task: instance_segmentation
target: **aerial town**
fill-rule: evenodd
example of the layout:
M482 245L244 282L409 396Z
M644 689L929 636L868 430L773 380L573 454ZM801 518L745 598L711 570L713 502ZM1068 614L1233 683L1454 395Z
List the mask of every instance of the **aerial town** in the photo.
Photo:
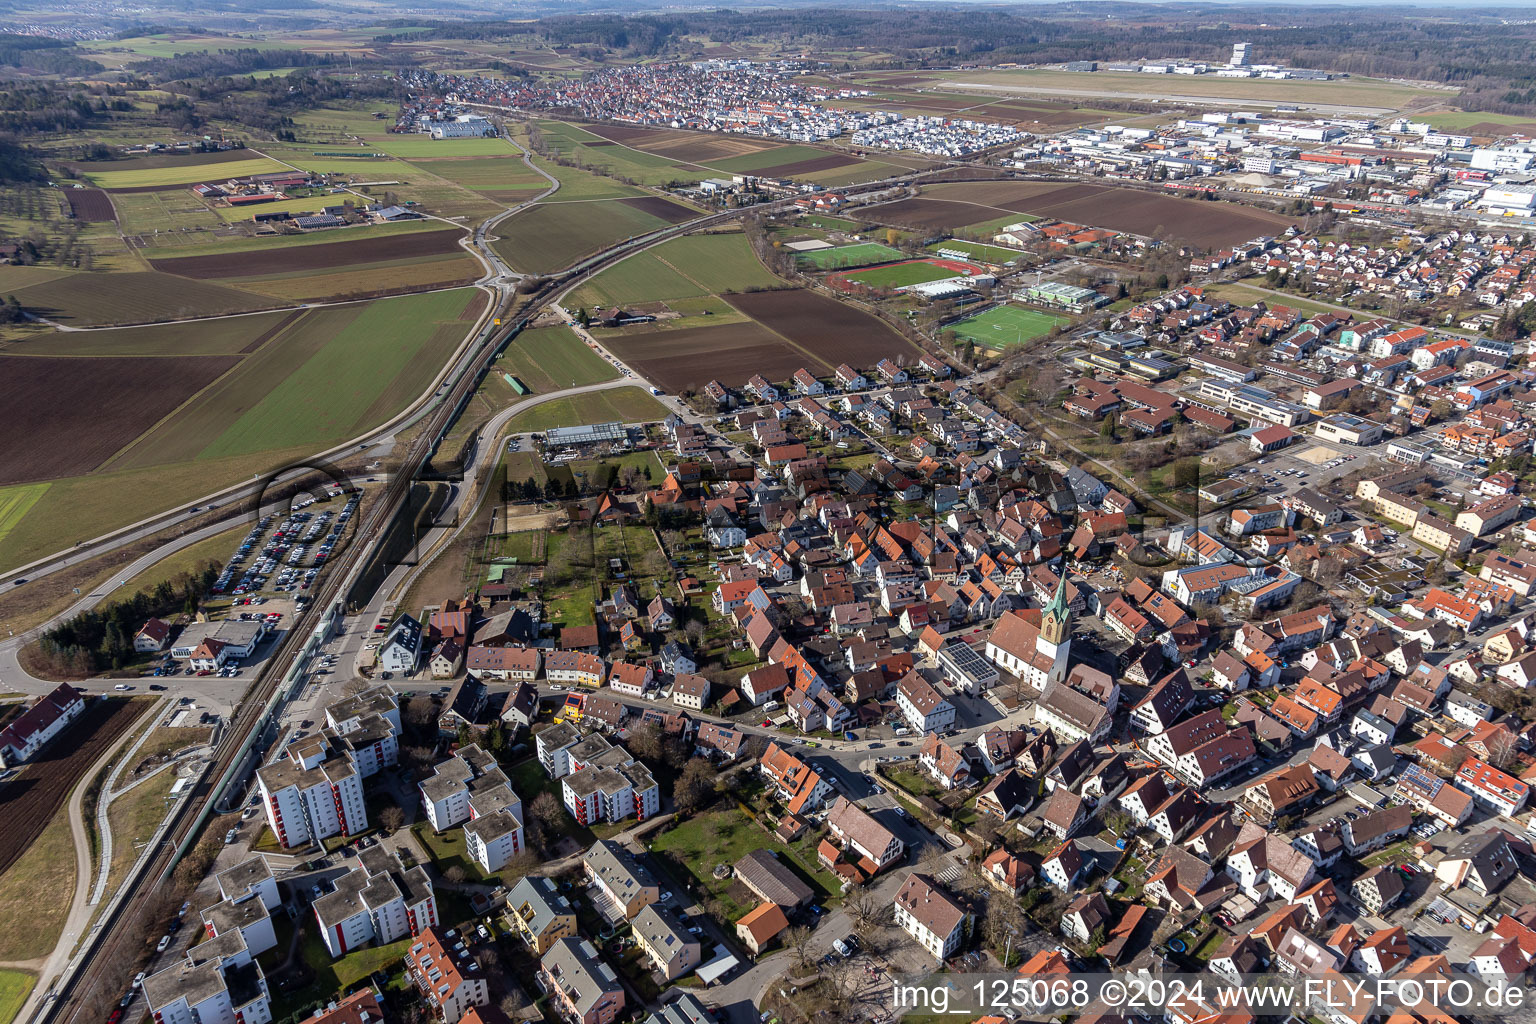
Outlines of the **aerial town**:
M40 423L37 440L0 457L0 922L0 1024L996 1024L1049 1019L1110 1024L1479 1024L1500 1017L1432 989L1315 991L1279 1010L1164 983L1279 979L1451 981L1524 997L1536 971L1536 123L1482 106L1451 111L1448 84L1309 68L1301 43L1266 64L1269 30L1201 52L1056 46L1040 64L834 47L692 37L643 51L660 18L593 15L593 31L544 17L456 37L442 25L348 28L348 54L295 28L285 65L242 46L187 54L177 34L35 36L217 93L182 108L108 63L88 148L39 127L41 180L0 187L0 368L15 384L0 427ZM1137 979L1165 994L1144 1005L1051 1005L1014 982ZM994 982L1010 997L952 1008L938 997ZM241 108L258 92L281 117Z

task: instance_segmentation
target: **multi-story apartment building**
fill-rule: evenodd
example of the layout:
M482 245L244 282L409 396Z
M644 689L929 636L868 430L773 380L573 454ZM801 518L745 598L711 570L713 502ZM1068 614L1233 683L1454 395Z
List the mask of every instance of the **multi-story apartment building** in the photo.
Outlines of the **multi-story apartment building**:
M578 935L577 917L569 902L559 891L555 883L548 878L537 876L524 876L506 897L508 915L524 941L536 954L543 955L557 939Z
M155 1024L268 1024L272 1019L268 988L263 972L251 953L239 943L238 932L230 936L234 947L226 953L207 948L213 944L230 945L223 940L211 940L196 947L181 961L144 979L142 989Z
M895 922L910 934L923 948L941 962L961 947L969 930L972 916L967 909L929 877L913 872L894 899Z
M426 929L417 938L405 955L406 973L435 1017L446 1024L456 1024L474 1007L487 1005L489 1001L488 985L484 976L468 970L467 959L462 967L445 947L433 929Z
M591 944L584 939L567 937L558 940L541 959L538 979L540 986L561 1010L563 1016L576 1024L611 1024L625 1007L625 992L611 966L601 959Z
M352 870L337 880L333 890L317 899L313 906L323 941L333 957L338 957L371 941L383 945L405 937L418 935L439 923L435 894L425 869L419 865L407 870L392 849L376 845L361 851Z
M631 932L653 968L670 981L689 973L700 963L701 943L698 937L692 935L674 913L661 904L643 906L631 922Z
M478 864L487 872L495 872L523 850L523 810L520 799L493 757L475 745L469 745L436 767L435 774L419 784L422 802L434 830L440 832L464 822L467 848Z
M630 921L645 906L655 903L660 899L660 888L648 869L620 844L609 840L598 840L586 853L583 863L588 881L595 886L602 899L610 902L614 910Z
M367 779L382 769L398 764L398 737L402 729L397 697L387 685L380 685L326 707L328 741L349 754L363 779Z
M348 751L333 746L333 738L323 731L290 744L286 757L257 769L257 778L269 825L283 847L296 847L337 835L348 835L367 828L367 817L361 772Z

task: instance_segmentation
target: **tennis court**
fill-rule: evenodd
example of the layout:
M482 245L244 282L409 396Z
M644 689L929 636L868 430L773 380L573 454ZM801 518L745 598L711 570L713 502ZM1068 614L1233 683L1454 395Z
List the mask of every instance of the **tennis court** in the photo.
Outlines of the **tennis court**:
M1040 312L1011 306L1000 305L977 316L955 324L949 328L962 338L994 348L1003 348L1024 343L1047 334L1057 325L1066 325L1071 321Z
M797 263L825 270L862 266L902 259L903 253L886 245L871 242L843 246L797 254Z

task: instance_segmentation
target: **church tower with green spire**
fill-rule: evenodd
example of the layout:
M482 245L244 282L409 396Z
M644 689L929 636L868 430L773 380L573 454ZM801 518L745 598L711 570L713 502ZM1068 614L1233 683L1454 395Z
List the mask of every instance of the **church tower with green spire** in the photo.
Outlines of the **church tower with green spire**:
M1061 682L1066 679L1071 642L1072 612L1067 598L1065 565L1053 598L1043 611L1041 625L1036 645L1037 651L1053 662L1046 678L1048 682Z

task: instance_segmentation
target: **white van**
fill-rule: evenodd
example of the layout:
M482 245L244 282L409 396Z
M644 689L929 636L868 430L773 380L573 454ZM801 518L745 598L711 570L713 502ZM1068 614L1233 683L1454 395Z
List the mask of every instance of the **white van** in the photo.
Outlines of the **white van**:
M772 711L778 709L781 703L777 700L771 700L763 705L764 711Z

